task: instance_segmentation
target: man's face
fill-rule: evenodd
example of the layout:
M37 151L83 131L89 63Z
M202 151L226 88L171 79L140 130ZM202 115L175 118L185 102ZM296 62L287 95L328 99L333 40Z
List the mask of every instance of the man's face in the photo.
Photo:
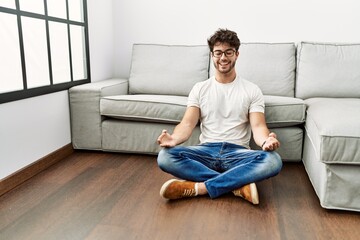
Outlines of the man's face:
M230 47L230 45L226 43L222 44L223 43L217 43L219 44L215 44L214 49L213 47L212 57L215 68L221 73L226 74L230 72L234 69L237 58L239 54L240 53L235 50L235 48Z

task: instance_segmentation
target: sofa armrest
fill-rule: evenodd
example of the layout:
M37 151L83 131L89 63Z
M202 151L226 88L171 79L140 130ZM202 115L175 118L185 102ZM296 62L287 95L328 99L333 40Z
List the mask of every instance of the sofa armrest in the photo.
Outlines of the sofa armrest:
M98 150L102 149L102 136L101 123L103 118L100 114L100 100L102 96L120 95L124 95L128 94L128 79L109 79L107 80L85 84L73 87L69 89L69 96L70 108L71 122L72 144L75 149L87 149Z

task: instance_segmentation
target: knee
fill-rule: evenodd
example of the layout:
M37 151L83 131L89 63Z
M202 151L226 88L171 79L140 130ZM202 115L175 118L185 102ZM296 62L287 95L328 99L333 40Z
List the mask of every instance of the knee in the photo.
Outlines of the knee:
M169 150L168 148L164 148L158 153L157 162L160 169L165 170L169 168L171 164L171 157L168 150Z
M271 165L272 170L276 173L276 174L280 172L281 169L283 164L282 160L280 156L277 152L273 151L271 152L267 152L269 157L269 161L268 161Z

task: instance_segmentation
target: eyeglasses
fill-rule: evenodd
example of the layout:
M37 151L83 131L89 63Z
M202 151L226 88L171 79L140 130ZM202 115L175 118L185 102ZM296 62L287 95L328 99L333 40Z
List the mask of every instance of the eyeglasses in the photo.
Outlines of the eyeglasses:
M232 49L228 49L224 51L218 50L212 51L212 53L213 57L217 58L221 58L224 53L226 57L230 57L234 56L234 54L236 51Z

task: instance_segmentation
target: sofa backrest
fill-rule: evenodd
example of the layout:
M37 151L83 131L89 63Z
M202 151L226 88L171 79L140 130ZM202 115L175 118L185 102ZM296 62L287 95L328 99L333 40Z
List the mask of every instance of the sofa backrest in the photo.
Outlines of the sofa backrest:
M319 97L360 98L360 44L340 44L324 43L302 42L298 44L297 65L296 97L306 99L315 97Z
M195 83L208 79L209 65L209 51L207 45L195 46L163 45L146 44L133 44L132 57L129 81L129 94L154 94L187 96Z
M272 95L279 96L294 97L296 58L295 60L296 49L294 43L241 43L239 51L239 56L236 65L237 74L259 86L264 95ZM210 75L214 75L214 67L211 61L210 71Z

